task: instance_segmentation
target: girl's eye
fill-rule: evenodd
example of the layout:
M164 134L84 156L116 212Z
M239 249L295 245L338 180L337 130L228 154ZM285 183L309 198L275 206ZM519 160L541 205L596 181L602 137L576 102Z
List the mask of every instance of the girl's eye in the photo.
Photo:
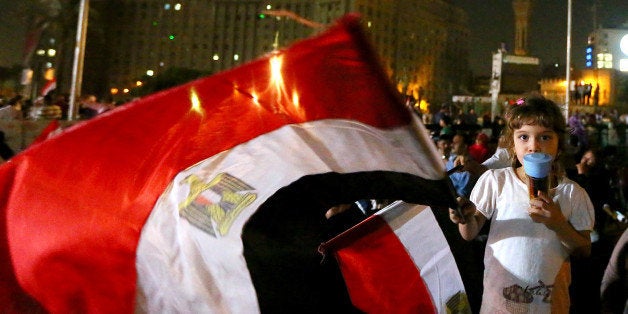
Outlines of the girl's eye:
M552 136L548 135L542 135L541 138L541 140L546 141L548 141L552 139Z
M528 135L519 135L519 139L521 140L525 140L524 141L528 139Z

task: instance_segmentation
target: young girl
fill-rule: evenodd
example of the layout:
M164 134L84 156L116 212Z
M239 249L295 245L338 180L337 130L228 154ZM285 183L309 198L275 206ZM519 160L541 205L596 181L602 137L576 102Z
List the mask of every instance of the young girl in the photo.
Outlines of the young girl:
M565 136L565 120L559 107L554 103L543 98L520 99L511 106L505 132L506 145L512 159L512 167L487 171L477 180L469 200L460 200L463 218L450 209L450 219L458 225L462 237L467 240L475 238L487 219L491 219L484 260L484 289L480 313L569 313L569 294L570 274L569 255L589 255L591 244L589 234L594 222L593 207L585 190L564 176L557 161L564 144ZM529 199L527 177L522 166L524 155L534 152L542 152L553 156L553 162L549 182L553 182L548 195L542 192L534 199Z

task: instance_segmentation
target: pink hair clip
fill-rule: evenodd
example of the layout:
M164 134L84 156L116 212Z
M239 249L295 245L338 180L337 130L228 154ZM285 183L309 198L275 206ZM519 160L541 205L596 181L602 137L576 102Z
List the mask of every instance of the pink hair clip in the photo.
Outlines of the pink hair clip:
M515 105L519 106L525 104L525 100L524 98L520 98L516 100Z

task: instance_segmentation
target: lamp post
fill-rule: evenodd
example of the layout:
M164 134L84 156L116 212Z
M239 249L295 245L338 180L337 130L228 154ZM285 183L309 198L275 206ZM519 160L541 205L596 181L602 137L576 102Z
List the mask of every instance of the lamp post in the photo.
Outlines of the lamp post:
M72 73L72 82L70 94L68 113L68 121L76 120L78 110L76 103L77 98L80 97L82 85L83 68L87 26L88 22L89 0L81 0L80 4L76 38L74 53L74 57Z
M565 111L564 113L566 121L568 121L569 115L570 91L570 80L571 82L570 75L571 71L570 66L571 60L570 62L571 56L571 41L572 7L572 0L568 0L567 17L567 31L566 54L566 72L565 107Z

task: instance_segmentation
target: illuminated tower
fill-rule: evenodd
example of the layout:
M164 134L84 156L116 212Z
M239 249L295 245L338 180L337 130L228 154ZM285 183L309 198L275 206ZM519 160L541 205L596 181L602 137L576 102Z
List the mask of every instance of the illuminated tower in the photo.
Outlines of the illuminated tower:
M514 54L519 56L523 56L527 55L528 31L528 25L529 17L531 12L532 4L532 0L514 0L512 2L515 18L515 35L514 50Z

